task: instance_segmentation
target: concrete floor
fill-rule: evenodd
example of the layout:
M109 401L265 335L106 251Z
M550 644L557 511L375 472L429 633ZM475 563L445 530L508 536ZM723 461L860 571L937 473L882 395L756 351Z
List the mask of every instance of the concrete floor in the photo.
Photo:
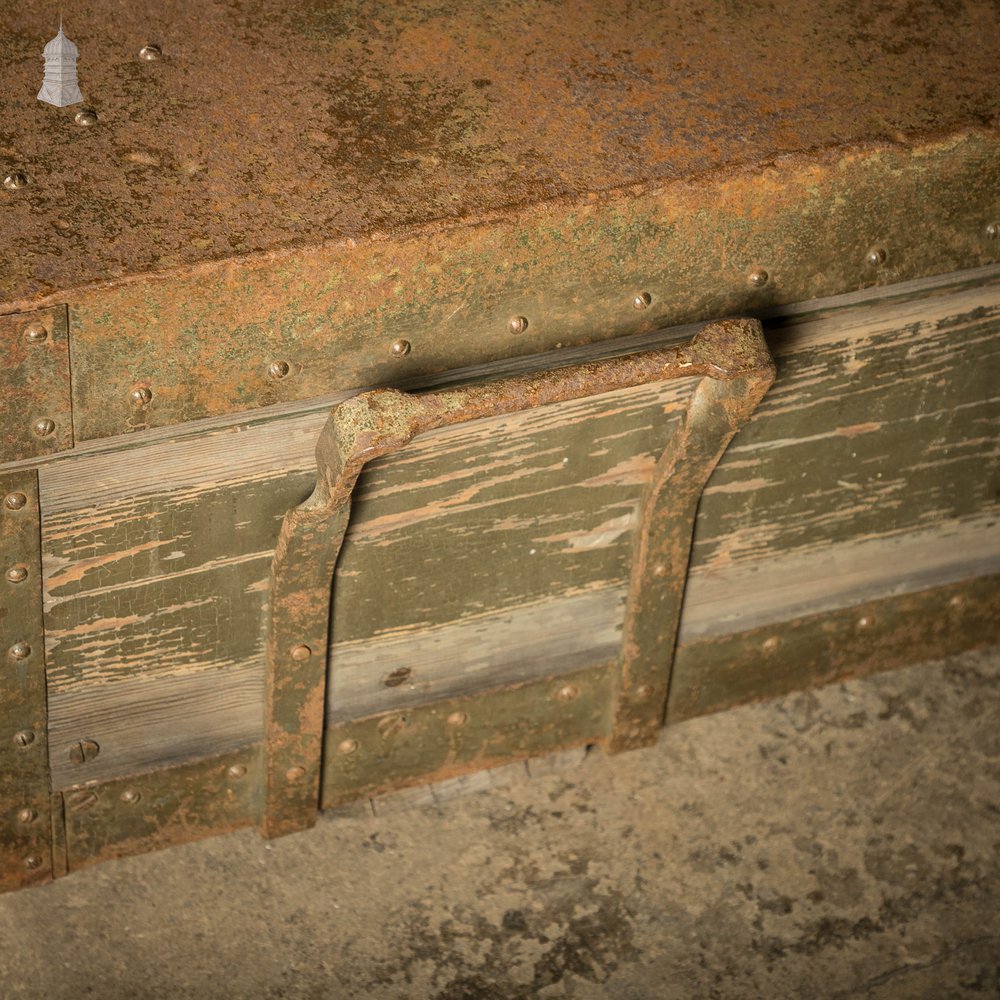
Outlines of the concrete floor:
M626 1000L690 998L997 998L1000 983L1000 647L673 726L655 748L610 759L594 752L572 766L505 773L506 786L424 807L384 805L378 815L324 818L315 830L268 845L251 831L91 869L44 888L0 897L0 997L15 998L415 998L421 1000L517 1000L532 997Z

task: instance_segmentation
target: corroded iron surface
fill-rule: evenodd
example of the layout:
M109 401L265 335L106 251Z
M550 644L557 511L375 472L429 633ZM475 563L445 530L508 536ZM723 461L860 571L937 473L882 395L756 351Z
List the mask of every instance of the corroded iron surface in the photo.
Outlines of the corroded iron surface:
M267 741L266 790L261 828L270 837L313 825L319 801L324 730L331 581L350 515L351 495L364 464L399 448L420 432L677 377L706 376L692 397L684 427L676 442L678 455L661 462L638 549L616 694L625 696L621 704L608 702L616 748L645 742L661 721L698 496L716 461L773 380L774 370L758 321L729 319L704 327L690 344L420 395L377 389L334 407L317 444L318 483L312 497L285 516L272 565L268 623L265 732ZM736 387L716 393L701 386L716 379ZM670 567L659 570L662 559L670 559ZM650 599L647 593L662 591L660 598Z
M0 41L6 109L0 166L25 172L29 186L3 195L6 232L13 234L0 253L0 302L111 278L299 244L391 233L438 220L477 219L540 201L650 182L682 180L725 168L766 165L790 154L991 123L999 111L995 4L984 0L945 5L918 0L866 9L854 3L677 3L474 2L469 4L312 0L255 0L249 3L91 0L66 11L66 28L80 49L79 82L99 122L86 128L73 122L77 108L55 109L37 101L43 44L55 31L57 8L42 4L11 5ZM144 62L138 52L149 41L160 45L163 59Z

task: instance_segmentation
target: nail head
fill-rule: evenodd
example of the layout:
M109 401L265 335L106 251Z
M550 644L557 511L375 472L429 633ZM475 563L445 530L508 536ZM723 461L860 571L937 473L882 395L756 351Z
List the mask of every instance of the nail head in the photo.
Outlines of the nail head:
M26 567L22 565L16 565L7 569L5 573L6 580L11 583L22 583L27 579L28 571Z
M757 267L751 270L748 274L747 279L750 285L757 287L763 287L768 283L770 275L766 269Z
M304 767L300 766L293 766L286 771L286 779L289 781L297 781L304 777L306 772Z
M37 816L37 812L32 808L28 807L24 807L17 811L17 821L24 825L31 824Z
M638 310L644 310L652 303L652 297L650 293L645 290L634 297L633 302L634 308Z
M454 711L447 718L448 725L455 727L459 727L465 724L467 720L467 714L462 711Z
M236 764L230 766L227 770L227 775L233 779L242 779L247 773L247 767L241 764Z
M867 252L866 261L869 266L873 267L877 267L885 263L887 257L887 253L885 249L881 247L874 247Z
M22 660L27 658L31 653L31 648L30 644L24 641L18 641L11 645L9 652L10 657L16 660Z
M508 324L509 332L513 334L520 334L526 331L528 327L528 319L523 316L514 316L509 319Z
M98 120L97 112L92 109L82 109L75 114L74 120L77 125L84 127L89 127L95 125Z
M562 701L568 702L577 698L579 694L579 689L577 686L570 684L560 688L557 693L557 698Z
M159 60L162 56L162 49L157 45L150 43L143 46L139 52L139 58L144 61L150 62Z
M358 748L358 744L357 740L350 738L341 741L338 746L339 753L346 755L356 752Z
M127 789L122 792L120 797L122 802L126 804L136 804L141 798L141 794L138 790L132 789Z
M268 374L272 379L279 380L283 379L289 375L290 371L290 366L288 362L283 360L277 360L268 365Z
M391 355L396 358L402 358L409 354L411 350L411 345L409 341L404 339L394 341L391 345L390 350Z
M146 386L138 386L132 390L130 397L133 404L137 406L144 406L149 404L153 397L151 389Z
M6 190L13 191L19 190L27 186L28 180L25 174L21 172L13 172L6 175L3 180L3 185Z
M290 654L292 659L297 662L303 662L309 659L312 654L311 648L305 644L298 644L292 648Z
M37 437L49 437L55 430L55 422L49 418L39 418L33 425L33 431Z
M14 492L6 495L4 501L4 505L8 510L15 511L19 511L25 507L27 500L25 493Z
M23 333L25 340L34 343L42 343L48 338L48 332L45 326L38 322L30 322L24 329Z

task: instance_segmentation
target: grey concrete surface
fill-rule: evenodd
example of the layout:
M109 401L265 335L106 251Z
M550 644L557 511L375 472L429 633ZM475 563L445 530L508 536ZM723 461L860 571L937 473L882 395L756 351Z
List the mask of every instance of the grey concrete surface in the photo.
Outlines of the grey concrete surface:
M939 1000L1000 997L1000 648L751 706L671 727L655 748L611 758L595 752L569 770L538 767L502 788L413 809L382 809L378 815L324 818L313 832L266 844L251 831L91 869L44 888L0 898L0 995L6 1000L25 998L416 998L420 1000L501 1000L540 997L624 1000L780 997Z

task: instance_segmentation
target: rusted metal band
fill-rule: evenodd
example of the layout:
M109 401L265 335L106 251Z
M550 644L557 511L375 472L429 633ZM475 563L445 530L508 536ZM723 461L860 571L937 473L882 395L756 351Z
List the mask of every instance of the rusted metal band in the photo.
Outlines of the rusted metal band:
M0 891L46 882L52 877L49 769L48 765L45 672L40 553L40 526L37 475L33 470L0 474Z
M504 414L668 379L701 375L716 380L770 384L774 371L758 322L750 320L726 320L704 327L691 344L417 396L384 389L362 394L333 409L317 445L318 484L311 498L285 515L272 567L267 646L268 663L265 729L267 745L261 829L267 836L274 836L311 826L319 805L332 577L349 519L352 490L365 463L401 447L418 433L479 418ZM739 425L745 393L741 390L719 404L732 434ZM721 451L717 435L710 447L713 465ZM703 463L699 467L697 496L705 477Z

